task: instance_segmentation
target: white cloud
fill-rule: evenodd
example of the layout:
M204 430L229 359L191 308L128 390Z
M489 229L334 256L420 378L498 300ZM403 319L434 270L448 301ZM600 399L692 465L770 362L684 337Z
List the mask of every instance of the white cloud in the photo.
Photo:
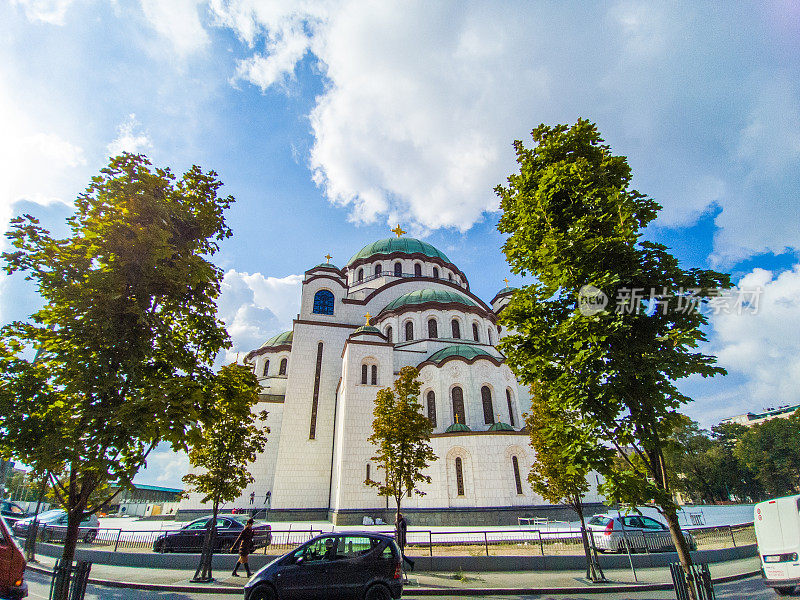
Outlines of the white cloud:
M419 231L440 227L469 228L498 205L492 189L516 169L511 143L515 139L529 140L527 132L539 123L574 122L579 115L596 121L616 152L630 156L638 187L664 205L659 226L687 226L713 207L721 208L716 248L721 262L763 251L800 246L794 206L800 185L797 180L798 114L797 64L777 67L767 51L754 54L767 34L757 28L769 19L757 7L741 6L724 13L699 5L674 7L648 2L621 1L600 10L515 2L499 10L484 4L402 2L364 3L354 1L285 3L254 0L210 0L218 24L232 29L252 50L238 65L237 76L263 89L284 86L293 76L298 63L311 53L327 82L309 116L314 140L308 161L315 179L333 203L348 207L353 222L402 221ZM768 191L755 182L754 176L780 174ZM774 44L791 44L792 30L773 33ZM743 31L740 22L754 24Z
M199 10L203 0L141 0L143 12L153 28L161 35L168 39L179 56L185 56L202 49L209 44L209 36L201 21Z
M27 18L31 21L40 21L55 25L63 25L67 10L74 0L11 0L11 5L19 5L23 7Z
M147 466L140 471L135 478L135 483L149 485L183 488L185 484L181 481L182 477L190 471L190 466L188 455L184 452L174 452L168 444L160 444L148 455Z
M704 385L705 390L714 389L713 393L700 395L691 411L703 413L706 419L713 423L723 418L752 411L757 412L766 407L800 403L800 388L797 383L800 379L800 263L792 269L777 274L761 269L755 269L740 280L739 289L761 289L758 312L754 314L721 313L710 318L712 333L706 350L717 356L719 364L728 371L728 376L714 378L712 386Z
M117 127L117 136L112 142L108 144L107 149L110 156L117 156L123 152L140 153L153 147L148 134L140 131L140 124L136 119L136 114L130 114L126 120Z
M237 353L244 354L258 347L267 339L276 333L292 329L292 322L298 312L301 291L302 275L290 275L282 278L268 277L258 273L249 274L230 270L224 276L221 296L218 304L220 318L224 321L233 341L233 347L226 352L225 361L236 360Z

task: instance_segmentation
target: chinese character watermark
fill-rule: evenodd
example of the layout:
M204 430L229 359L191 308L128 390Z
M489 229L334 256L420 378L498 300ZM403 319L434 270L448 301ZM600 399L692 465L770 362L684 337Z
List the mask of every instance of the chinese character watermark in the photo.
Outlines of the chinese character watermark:
M729 289L719 288L708 290L703 294L701 288L682 288L671 290L665 287L657 288L622 287L617 290L613 305L609 307L609 298L607 294L595 286L585 284L578 293L578 309L584 316L591 316L609 309L618 314L666 315L669 311L684 314L698 313L725 314L757 314L760 307L760 299L763 291L762 287L748 288L733 288Z

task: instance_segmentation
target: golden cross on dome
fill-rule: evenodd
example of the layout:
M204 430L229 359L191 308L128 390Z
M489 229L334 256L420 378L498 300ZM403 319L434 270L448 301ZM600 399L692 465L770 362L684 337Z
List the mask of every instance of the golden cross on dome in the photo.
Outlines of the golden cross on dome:
M329 264L332 257L329 253L324 256L326 259L326 263Z
M507 278L504 278L503 281L505 282L506 286L507 287L508 287L509 281Z
M458 420L458 413L456 413L455 416L455 421L456 423L460 422Z
M363 315L366 319L365 327L370 325L370 320L372 316L370 313L365 313L367 314Z
M407 232L402 229L399 224L398 224L396 228L389 230L396 234L398 238L400 237Z

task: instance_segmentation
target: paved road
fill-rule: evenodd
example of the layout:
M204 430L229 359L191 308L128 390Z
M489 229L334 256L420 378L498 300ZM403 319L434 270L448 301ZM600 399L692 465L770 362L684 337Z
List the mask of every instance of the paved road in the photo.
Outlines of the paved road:
M230 600L242 597L237 595L197 594L156 592L89 586L85 600ZM646 600L675 600L675 594L671 591L637 593L604 594L515 596L470 596L458 597L467 600ZM717 600L771 600L777 598L775 592L764 586L760 577L714 586ZM29 599L34 600L47 599L49 594L50 577L38 573L28 572L26 578L29 584ZM437 597L415 597L409 589L403 598L425 600Z

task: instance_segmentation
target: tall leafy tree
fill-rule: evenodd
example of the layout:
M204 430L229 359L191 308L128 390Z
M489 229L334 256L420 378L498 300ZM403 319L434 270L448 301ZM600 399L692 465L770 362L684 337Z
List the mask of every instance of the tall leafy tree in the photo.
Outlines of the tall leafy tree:
M221 185L215 172L204 172L195 165L178 179L168 169L156 168L142 155L122 154L109 162L75 201L75 213L67 220L68 235L56 238L29 214L13 220L7 236L15 250L3 254L7 274L20 272L36 284L44 305L26 322L15 322L2 330L3 360L13 368L0 378L0 449L41 470L50 470L54 492L69 515L62 561L72 563L80 521L111 499L95 500L94 492L110 482L127 487L159 441L183 449L209 413L201 388L216 354L230 343L215 310L223 273L208 260L231 233L222 215L234 198L217 196ZM35 362L23 358L31 348L39 352Z
M385 388L378 391L375 403L372 435L367 439L377 447L376 455L371 458L385 474L385 482L380 482L370 479L365 480L365 484L378 488L379 495L394 498L398 517L400 513L402 498L425 494L418 486L423 483L430 483L431 477L423 473L429 464L437 459L430 444L431 422L423 413L418 399L421 383L418 379L419 371L412 367L403 367L392 388Z
M775 418L748 428L740 437L734 449L734 454L747 469L752 472L768 496L773 497L799 493L800 489L800 415L800 409L788 418Z
M695 374L710 376L724 372L711 357L698 351L707 317L697 307L707 301L716 289L730 286L727 275L700 269L683 269L663 245L641 240L642 230L656 217L660 205L629 187L632 174L625 157L613 155L592 123L580 119L575 125L539 126L532 133L535 146L527 149L520 140L515 143L519 172L508 177L508 185L496 187L503 212L498 229L509 236L503 248L513 273L534 275L536 281L515 292L501 319L512 332L501 344L511 366L526 384L543 381L600 426L607 441L616 446L626 467L609 475L604 488L609 498L637 504L651 500L658 506L668 524L687 577L691 577L689 548L680 529L663 447L681 405L691 400L676 388L676 380Z
M588 477L592 471L606 472L613 457L612 450L601 442L601 432L577 407L565 404L557 393L551 393L540 383L531 387L531 408L526 417L526 428L529 433L531 445L535 452L535 458L527 479L535 492L553 504L567 504L578 514L581 525L581 534L586 560L586 577L593 581L604 581L605 577L600 567L593 545L589 543L584 514L583 498L590 488Z
M217 374L208 382L203 391L205 398L211 402L210 414L204 423L200 437L194 441L189 452L189 460L196 471L182 477L190 490L203 494L202 502L212 502L212 518L206 532L199 566L195 575L195 581L209 581L213 579L212 560L217 529L216 524L220 503L234 501L254 479L247 469L247 464L253 462L264 449L269 429L262 424L267 416L267 411L252 411L258 400L259 383L250 368L239 364L231 364L221 368Z

